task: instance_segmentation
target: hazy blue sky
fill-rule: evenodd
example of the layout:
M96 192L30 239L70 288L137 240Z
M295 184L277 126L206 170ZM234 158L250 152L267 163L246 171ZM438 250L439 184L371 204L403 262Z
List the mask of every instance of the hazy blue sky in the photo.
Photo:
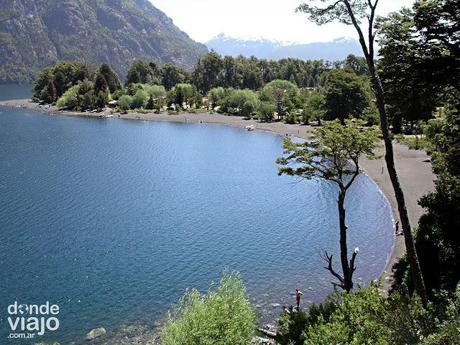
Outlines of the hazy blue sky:
M300 4L302 0L150 0L155 6L172 18L177 26L186 32L197 41L204 42L220 33L224 33L232 37L249 38L265 38L283 41L310 42L327 41L340 37L355 37L353 29L339 24L331 24L321 27L308 23L304 15L295 12L296 6ZM380 0L380 15L397 10L403 6L408 7L413 4L414 0Z

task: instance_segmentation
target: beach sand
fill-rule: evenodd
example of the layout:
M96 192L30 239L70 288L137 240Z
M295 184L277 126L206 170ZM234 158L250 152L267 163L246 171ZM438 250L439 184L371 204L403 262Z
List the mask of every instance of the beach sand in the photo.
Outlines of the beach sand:
M416 227L419 219L423 213L423 209L418 205L418 201L421 197L434 190L434 181L436 177L432 172L429 155L422 151L409 150L405 145L394 143L395 162L401 184L404 192L410 220L412 227ZM242 128L251 125L257 130L269 131L284 136L288 135L308 139L314 127L296 124L286 124L281 122L263 123L253 120L246 120L240 117L217 114L201 113L192 114L188 113L182 113L171 115L165 113L159 114L131 113L125 114L113 113L113 118L133 120L177 122L184 123L210 123L219 124ZM363 169L373 180L377 184L388 200L392 209L395 222L399 219L398 214L396 200L383 156L384 148L380 147L377 151L382 157L376 160L369 160L365 158L360 161ZM60 115L86 117L99 117L112 114L109 110L99 113L60 111L55 107L41 106L26 99L18 100L0 101L0 106L19 108L48 113L54 115ZM388 261L385 269L381 276L384 290L388 291L392 282L392 267L405 253L404 237L400 235L395 235L394 247Z

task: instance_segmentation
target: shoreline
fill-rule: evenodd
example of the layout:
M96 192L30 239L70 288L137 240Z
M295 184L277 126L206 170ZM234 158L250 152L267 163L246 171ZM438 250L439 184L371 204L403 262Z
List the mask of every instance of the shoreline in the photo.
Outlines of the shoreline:
M171 115L164 113L157 114L151 113L139 113L133 112L126 114L117 113L107 110L98 113L67 111L61 111L53 106L42 106L27 99L0 101L0 106L12 108L17 108L54 115L75 116L89 118L103 118L109 116L120 119L131 120L169 122L193 124L201 123L206 124L218 124L245 129L246 126L254 126L255 130L270 132L282 136L288 135L304 139L308 139L314 127L300 124L287 124L280 122L264 123L254 120L246 120L241 117L218 114L202 113L182 113ZM412 227L416 226L420 217L423 213L423 209L418 204L418 200L424 195L434 190L434 182L436 178L431 169L430 159L426 152L410 150L406 146L394 142L395 163L403 190L405 194L409 217ZM362 159L361 166L364 172L374 181L389 203L392 211L393 222L398 221L397 205L392 186L386 167L383 156L375 160ZM404 236L394 234L394 242L393 247L387 258L387 262L381 276L383 291L389 291L393 280L392 267L405 253ZM378 147L377 154L382 155L384 147Z

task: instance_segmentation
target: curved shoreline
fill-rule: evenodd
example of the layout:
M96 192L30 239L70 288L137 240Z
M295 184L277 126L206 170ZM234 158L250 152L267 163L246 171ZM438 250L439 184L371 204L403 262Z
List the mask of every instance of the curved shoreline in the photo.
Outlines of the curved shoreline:
M430 159L425 152L410 150L404 145L394 143L395 161L402 187L405 194L410 221L413 227L417 225L419 219L423 213L423 209L418 204L418 200L424 195L434 190L435 175L431 171ZM133 113L124 114L113 113L114 118L130 120L156 121L182 123L197 123L220 124L244 129L247 125L252 125L256 130L267 131L283 136L288 135L306 139L310 137L313 127L296 124L286 124L281 122L263 123L253 120L246 120L240 117L205 113L182 113L175 115L147 113ZM381 158L374 160L363 158L361 164L364 171L376 184L390 204L394 220L398 219L397 205L392 186L383 157L383 148L379 147L377 151ZM20 108L32 111L59 115L97 118L112 115L110 111L97 113L65 111L59 111L56 107L50 106L44 107L27 99L17 99L19 100L0 101L0 106L15 108ZM384 291L388 291L391 286L393 277L392 272L392 267L405 253L404 237L400 235L395 235L393 247L381 276Z

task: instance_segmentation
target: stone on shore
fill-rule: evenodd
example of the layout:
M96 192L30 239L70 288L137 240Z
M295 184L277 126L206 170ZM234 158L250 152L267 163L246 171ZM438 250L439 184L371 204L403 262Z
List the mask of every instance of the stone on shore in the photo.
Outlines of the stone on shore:
M105 329L105 328L102 327L91 330L88 334L87 333L86 340L90 341L105 335L107 333Z

